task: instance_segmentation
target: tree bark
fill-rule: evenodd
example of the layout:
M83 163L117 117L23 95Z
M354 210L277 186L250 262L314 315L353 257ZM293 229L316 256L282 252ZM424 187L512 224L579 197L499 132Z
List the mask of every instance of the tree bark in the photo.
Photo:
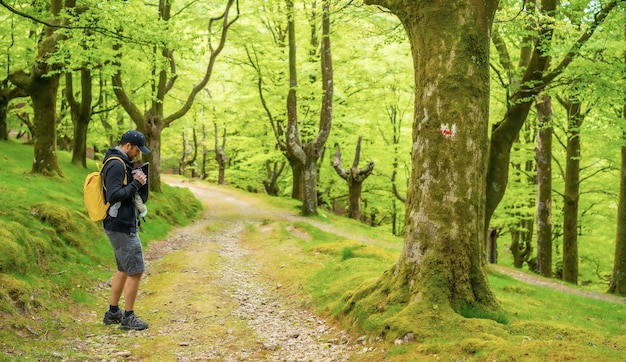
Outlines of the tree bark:
M10 87L8 83L8 79L3 80L5 81L0 82L0 140L9 140L9 130L7 122L7 116L9 108L9 103L14 99L21 97L27 97L28 95L23 89L15 87Z
M92 78L90 69L83 69L80 71L81 99L79 103L74 96L73 81L73 77L71 73L66 73L66 89L65 94L69 104L71 117L74 128L72 155L72 163L86 168L86 159L87 137L88 127L91 120L92 112Z
M584 120L584 116L581 111L581 105L578 101L560 100L567 111L568 124L566 154L565 186L564 195L563 224L563 247L562 280L574 284L578 284L578 271L579 267L577 238L578 234L578 211L580 187L580 157L581 153L580 134L580 128Z
M358 165L360 157L360 151L362 136L359 136L356 149L354 162L349 170L346 170L341 167L341 150L339 144L335 144L336 151L333 166L339 176L343 178L347 182L349 191L349 198L348 217L357 220L361 221L361 200L362 184L365 180L373 171L374 167L374 163L370 162L367 168L359 170Z
M370 0L365 3L385 6L398 16L408 34L410 40L415 72L415 102L411 156L412 168L407 200L404 245L401 255L393 267L382 276L375 285L364 291L357 291L348 302L344 311L357 314L373 305L383 308L388 303L404 303L414 311L418 309L426 313L432 312L433 305L444 314L451 309L459 311L465 308L492 310L499 308L483 268L483 250L487 233L484 227L485 207L485 179L487 152L487 132L489 113L489 36L497 1L469 1L439 2L388 0ZM400 336L409 331L390 320L385 328Z
M226 134L226 128L224 128L221 147L219 144L218 129L217 123L214 123L215 139L214 137L215 143L215 159L218 164L218 185L225 185L225 170L228 159L225 152Z
M551 102L549 96L544 95L541 100L537 105L537 110L539 117L539 129L537 141L536 160L537 158L537 205L537 270L542 276L552 277L552 235L551 204L552 176L551 172L552 150L552 136L553 130L551 122Z

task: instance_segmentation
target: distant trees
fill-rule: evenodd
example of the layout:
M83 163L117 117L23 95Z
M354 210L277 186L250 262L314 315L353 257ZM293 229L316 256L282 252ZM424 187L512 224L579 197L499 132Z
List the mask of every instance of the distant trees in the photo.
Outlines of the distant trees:
M560 60L553 58L550 51L555 29L557 0L547 0L537 4L533 1L524 0L523 10L536 15L530 19L529 30L520 42L520 68L516 69L506 45L499 33L506 24L495 25L492 38L499 55L505 82L507 88L506 112L502 120L494 125L490 140L489 163L487 181L486 225L488 225L495 210L504 195L508 181L510 160L510 152L519 132L527 118L535 97L539 95L547 86L565 70L578 55L580 50L600 25L617 5L616 1L607 1L599 10L589 4L594 11L592 22L581 24L587 17L579 17L580 27L584 27L578 39L574 41ZM551 63L556 64L551 68Z
M519 155L534 144L535 135L539 138L544 128L535 126L528 122L535 117L532 113L532 104L539 103L545 95L563 99L563 93L574 99L609 99L603 81L589 75L599 70L599 64L607 64L614 61L612 57L613 49L597 47L592 36L600 26L614 21L610 17L619 5L614 1L599 2L585 1L568 3L523 1L521 9L504 7L499 16L512 21L496 21L492 36L497 62L492 63L493 74L505 90L505 114L501 121L494 124L490 141L490 158L487 176L487 226L504 193L509 175L515 175L514 181L521 186L523 178L534 179L533 158L523 160L511 159L511 149ZM579 141L582 116L568 112L568 119L565 123L567 141L562 142L565 151L565 168L559 176L563 177L564 192L558 194L563 198L555 200L551 197L542 198L540 207L551 206L551 213L541 218L529 217L528 211L534 204L534 194L529 194L524 201L519 189L515 192L521 195L503 206L508 213L512 241L511 246L515 266L521 267L523 262L540 264L536 267L543 275L552 276L553 265L551 260L558 260L557 272L566 281L577 283L579 262L577 238L579 186L582 181L577 174L580 170L578 163L581 157ZM530 259L532 249L533 219L542 224L537 226L537 260ZM520 50L518 54L509 53L511 43ZM552 253L562 251L562 259L553 258ZM546 222L556 222L548 233ZM542 116L538 108L536 118L541 120ZM524 25L514 26L520 19ZM599 43L606 45L605 40L599 39ZM513 173L509 172L509 166L513 165ZM550 157L556 157L553 149ZM543 169L537 163L538 171ZM558 157L555 162L560 166Z
M157 33L156 36L165 37L163 41L154 43L151 56L152 78L147 80L151 90L147 103L151 105L144 111L140 110L137 100L133 100L129 91L125 88L124 77L132 78L137 75L129 68L122 68L122 58L124 54L123 43L116 44L114 48L117 52L117 71L112 78L115 94L119 102L137 126L146 136L147 142L152 152L146 157L151 163L150 182L151 190L161 191L160 171L161 165L160 158L161 134L164 129L183 116L189 111L198 93L205 88L211 78L217 58L225 47L228 30L239 17L239 0L226 0L225 5L220 14L209 19L207 28L208 60L203 76L199 81L195 79L194 84L179 104L172 104L166 101L166 97L173 89L178 79L177 64L174 54L176 50L173 39L168 39L168 33ZM166 26L172 19L172 1L160 1L157 15L160 22ZM177 109L169 114L165 115L165 109L168 104ZM213 35L218 39L214 44Z

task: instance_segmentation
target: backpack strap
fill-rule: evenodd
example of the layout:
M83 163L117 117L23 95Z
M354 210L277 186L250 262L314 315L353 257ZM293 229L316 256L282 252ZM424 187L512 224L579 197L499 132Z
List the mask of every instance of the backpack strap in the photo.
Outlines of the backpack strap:
M99 172L100 172L101 177L105 166L110 160L115 159L119 161L123 164L124 168L124 176L123 185L127 185L128 184L126 167L127 167L126 162L121 158L117 156L112 156L108 158L107 158L105 162L103 163L101 168ZM109 202L106 199L106 188L104 182L104 177L102 177L102 187L105 192L104 191L104 196L105 202Z
M123 164L125 172L124 173L124 179L123 183L124 185L128 184L127 177L126 166L127 166L125 162L121 157L116 156L112 156L108 158L107 158L105 162L103 163L101 168L100 171L101 175L104 169L105 165L111 160L114 159L118 160Z

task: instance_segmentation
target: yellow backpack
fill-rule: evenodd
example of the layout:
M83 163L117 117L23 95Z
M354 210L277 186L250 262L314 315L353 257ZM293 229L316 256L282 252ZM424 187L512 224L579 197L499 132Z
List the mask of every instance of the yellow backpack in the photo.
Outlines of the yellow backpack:
M119 157L114 156L109 158L108 158L99 170L88 174L85 180L83 191L83 199L89 215L90 219L95 222L104 220L107 214L109 207L109 203L105 202L104 187L102 176L102 170L109 160L116 159L120 161L126 169L126 163ZM125 171L123 184L127 185L127 175Z

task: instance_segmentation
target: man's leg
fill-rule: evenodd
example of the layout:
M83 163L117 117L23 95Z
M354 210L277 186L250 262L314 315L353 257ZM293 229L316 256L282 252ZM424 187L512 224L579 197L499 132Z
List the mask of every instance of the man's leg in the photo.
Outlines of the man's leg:
M108 324L120 323L123 315L119 308L119 304L120 298L124 288L127 278L127 274L117 270L113 277L111 288L111 292L109 302L110 306L103 319L104 324L110 325Z
M125 299L124 302L124 306L126 311L133 311L135 302L138 292L140 281L143 273L141 273L126 277L125 280L124 295Z
M125 303L125 311L122 319L120 328L124 330L142 330L148 328L149 324L141 320L134 313L134 305L138 292L138 290L142 273L127 276L124 291Z
M109 302L110 305L114 306L118 306L121 295L124 289L127 282L127 274L117 270L113 277Z

